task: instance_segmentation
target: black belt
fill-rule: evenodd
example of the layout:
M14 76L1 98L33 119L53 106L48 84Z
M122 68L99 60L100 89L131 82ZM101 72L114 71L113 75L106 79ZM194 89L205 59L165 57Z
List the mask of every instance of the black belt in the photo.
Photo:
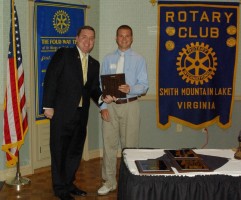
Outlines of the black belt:
M137 97L133 97L131 98L123 99L119 99L116 101L114 102L117 104L123 104L134 101L138 99Z

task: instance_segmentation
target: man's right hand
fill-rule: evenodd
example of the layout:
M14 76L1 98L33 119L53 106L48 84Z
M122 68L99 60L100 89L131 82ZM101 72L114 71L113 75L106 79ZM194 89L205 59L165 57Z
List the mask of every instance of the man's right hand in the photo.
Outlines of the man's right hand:
M44 114L48 119L52 119L52 118L54 114L54 109L52 108L47 108L44 110Z
M109 95L106 95L105 98L103 96L101 97L102 101L108 104L113 102L113 97Z
M105 121L109 122L110 120L109 112L108 109L104 109L100 111L102 119Z

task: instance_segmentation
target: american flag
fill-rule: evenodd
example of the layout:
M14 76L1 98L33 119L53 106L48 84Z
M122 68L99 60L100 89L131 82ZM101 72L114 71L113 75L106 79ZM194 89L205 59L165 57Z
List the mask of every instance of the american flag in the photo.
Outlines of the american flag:
M11 0L11 20L9 40L9 47L7 67L7 79L4 103L3 131L3 141L2 150L6 152L7 166L14 166L18 162L18 158L19 150L24 142L24 138L28 129L25 92L24 85L24 73L22 63L21 45L20 38L19 25L17 13L15 5L14 0Z

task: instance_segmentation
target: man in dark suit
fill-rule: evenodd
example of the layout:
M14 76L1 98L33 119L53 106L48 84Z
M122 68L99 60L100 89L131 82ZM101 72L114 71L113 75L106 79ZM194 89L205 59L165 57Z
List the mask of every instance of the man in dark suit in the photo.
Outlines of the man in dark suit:
M107 96L103 100L101 90L99 84L99 62L89 55L94 46L95 36L95 30L89 26L83 26L78 30L76 38L76 46L72 48L61 48L56 52L51 60L47 69L44 81L43 106L45 116L50 119L50 141L51 163L53 189L56 196L63 200L70 200L75 198L72 195L86 196L86 192L79 189L73 184L75 178L75 174L79 166L82 156L83 149L86 136L86 129L88 118L90 102L91 97L96 104L98 104L103 101L107 103L112 102L112 97Z

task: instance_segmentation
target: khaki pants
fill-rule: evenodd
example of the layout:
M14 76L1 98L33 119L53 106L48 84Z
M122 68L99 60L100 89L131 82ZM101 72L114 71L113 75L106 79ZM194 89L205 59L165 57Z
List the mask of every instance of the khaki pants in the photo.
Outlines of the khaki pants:
M121 148L137 148L139 144L140 115L140 111L139 104L138 100L124 104L116 104L114 103L108 104L108 109L110 116L110 122L102 121L103 146L103 158L102 173L102 177L106 182L108 186L117 185L116 176L117 154L118 148L120 142Z

